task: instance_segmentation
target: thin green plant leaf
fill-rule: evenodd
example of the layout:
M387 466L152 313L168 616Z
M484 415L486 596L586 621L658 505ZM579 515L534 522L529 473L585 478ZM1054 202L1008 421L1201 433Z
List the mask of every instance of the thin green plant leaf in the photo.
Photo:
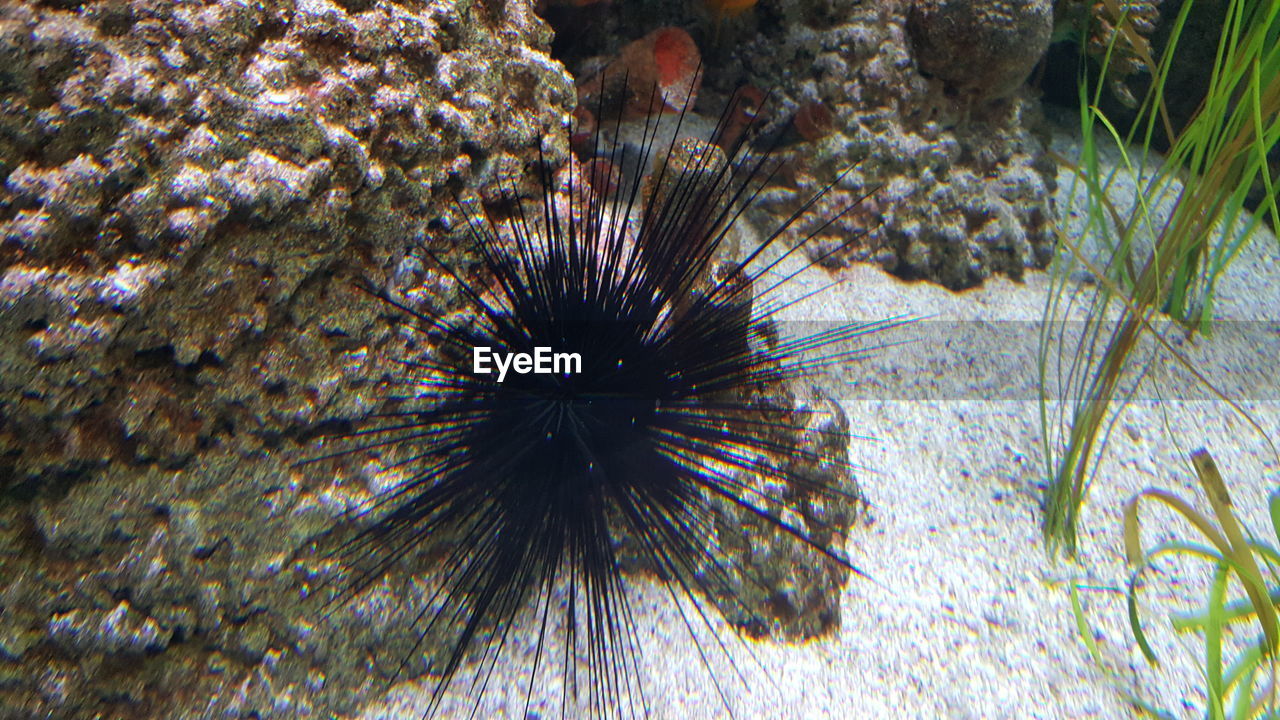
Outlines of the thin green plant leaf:
M1231 546L1226 537L1217 530L1210 519L1174 493L1158 488L1147 488L1136 495L1126 503L1123 512L1126 557L1131 564L1142 562L1143 556L1140 549L1139 524L1137 517L1137 504L1139 499L1147 497L1160 501L1186 518L1224 555L1230 554Z
M1224 693L1222 659L1222 649L1223 629L1225 625L1224 614L1225 595L1229 571L1225 565L1220 564L1215 569L1210 591L1210 599L1208 611L1209 620L1205 627L1206 659L1206 676L1209 716L1211 720L1223 720L1222 698Z
M1279 640L1275 610L1268 597L1265 581L1240 527L1234 516L1229 494L1211 455L1204 449L1192 453L1191 459L1221 526L1231 546L1229 553L1241 569L1240 579L1259 615L1259 621L1266 636L1265 652L1269 655L1275 654Z
M1230 717L1243 720L1252 716L1253 698L1253 685L1261 655L1260 650L1256 647L1251 647L1244 652L1227 672L1225 678L1225 686L1229 692L1234 688L1235 694Z
M1239 622L1252 621L1257 615L1252 600L1245 598L1228 603L1225 609L1224 619L1230 624ZM1172 616L1173 626L1176 631L1181 632L1200 630L1208 620L1205 614L1177 613ZM1272 605L1280 601L1280 587L1271 591L1269 595Z
M1073 584L1070 591L1070 599L1078 633L1094 662L1100 668L1105 669L1100 649L1085 618L1083 608L1080 601L1078 587Z
M1131 574L1128 584L1128 591L1126 601L1128 618L1131 630L1138 645L1143 654L1151 665L1158 666L1159 662L1155 653L1148 640L1145 632L1142 627L1137 601L1137 589L1140 572L1136 571Z
M1094 663L1105 677L1112 682L1118 691L1123 695L1126 702L1145 716L1161 720L1174 720L1175 716L1171 713L1155 706L1139 697L1116 678L1114 674L1104 663L1101 652L1085 614L1079 593L1080 588L1089 587L1073 582L1070 589L1072 608L1078 634L1085 645Z
M1144 560L1144 564L1150 565L1153 561L1164 555L1174 555L1195 557L1213 562L1230 562L1230 560L1208 545L1184 541L1175 541L1166 542L1156 546L1146 553Z
M1145 53L1143 60L1153 69L1151 88L1143 100L1138 117L1124 138L1098 109L1101 85L1094 85L1092 96L1082 86L1080 107L1085 150L1076 172L1086 176L1085 233L1098 245L1114 250L1104 273L1092 268L1098 291L1078 354L1089 354L1090 379L1074 378L1075 363L1065 385L1075 409L1059 427L1070 426L1060 455L1045 412L1041 414L1049 483L1044 530L1047 545L1074 553L1079 509L1107 441L1100 435L1111 405L1118 401L1117 382L1141 336L1151 331L1152 315L1163 311L1189 329L1210 332L1217 280L1251 238L1264 212L1280 219L1267 154L1280 136L1280 27L1276 20L1280 3L1230 0L1211 69L1211 86L1196 114L1183 130L1175 134L1163 99L1170 71L1193 2L1182 3L1159 61ZM1101 126L1119 149L1123 165L1136 172L1127 147L1140 133L1141 167L1145 169L1157 123L1162 123L1172 144L1157 172L1144 180L1125 221L1106 194L1112 175L1103 184L1092 129ZM1125 303L1120 325L1096 362L1088 344L1113 298ZM1262 208L1239 230L1246 193L1256 177L1267 191ZM1173 187L1176 180L1180 188L1171 214L1157 228L1149 201ZM1135 273L1132 250L1138 229L1152 238L1151 255ZM1236 403L1224 398L1272 444L1259 424ZM1058 300L1046 304L1046 321L1057 318ZM1135 32L1122 21L1112 38ZM1123 13L1119 0L1104 0L1113 13ZM1047 362L1040 364L1042 387L1048 388ZM1086 265L1090 265L1071 243L1063 243ZM1103 59L1103 73L1111 62L1112 44ZM1199 371L1191 367L1198 383L1206 380ZM1051 335L1044 333L1042 356ZM1065 282L1054 286L1058 293L1068 286Z
M1280 545L1280 489L1271 492L1268 501L1269 512L1274 532L1277 540L1277 544Z

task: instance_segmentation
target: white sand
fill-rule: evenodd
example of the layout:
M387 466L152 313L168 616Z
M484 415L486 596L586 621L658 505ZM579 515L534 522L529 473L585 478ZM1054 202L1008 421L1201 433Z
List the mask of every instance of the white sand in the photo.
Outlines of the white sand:
M1145 486L1167 487L1206 509L1186 453L1201 445L1211 449L1234 495L1238 514L1258 533L1271 533L1264 509L1267 491L1277 485L1277 465L1266 441L1225 403L1208 400L1156 401L1150 391L1125 410L1083 514L1078 562L1052 561L1041 540L1042 455L1036 390L1035 336L1028 322L1040 320L1050 282L1044 273L1032 273L1023 284L1001 278L959 295L929 284L901 282L870 266L848 270L845 283L802 310L813 319L878 318L901 314L986 323L922 324L894 336L920 338L852 368L856 388L838 390L856 433L875 437L851 443L853 461L872 469L859 478L875 507L872 524L853 528L848 546L852 559L876 581L853 580L842 595L842 627L835 637L798 646L769 642L733 643L747 688L718 654L712 662L736 718L1137 718L1124 699L1129 691L1178 717L1201 717L1203 647L1195 635L1175 636L1168 628L1168 611L1203 605L1209 569L1194 563L1163 564L1143 596L1151 637L1163 664L1151 669L1133 643L1125 613L1121 504ZM656 587L636 582L643 600L637 614L645 656L644 681L654 720L729 718L677 615ZM1264 231L1232 268L1220 287L1215 314L1224 319L1280 319L1280 263L1274 238ZM1210 378L1229 384L1233 374L1265 362L1264 357L1213 346L1216 337L1185 348ZM1253 399L1244 405L1272 437L1280 438L1280 399L1267 372L1245 386ZM1190 526L1152 504L1144 514L1146 545L1174 537L1199 540ZM425 683L405 683L366 717L416 717ZM1068 591L1072 582L1089 586L1080 595L1107 669L1095 665L1077 634ZM524 677L493 680L516 684L506 705L496 691L477 717L521 719ZM543 718L558 717L559 685L549 684L534 693L553 702L538 706ZM471 702L460 699L438 717L465 717ZM829 280L816 271L806 278L812 284ZM1063 172L1063 203L1071 180Z

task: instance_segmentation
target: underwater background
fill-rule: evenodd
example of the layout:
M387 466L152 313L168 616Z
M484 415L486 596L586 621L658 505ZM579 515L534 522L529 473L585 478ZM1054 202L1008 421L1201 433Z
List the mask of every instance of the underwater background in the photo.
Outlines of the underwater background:
M530 169L541 163L593 168L594 103L618 74L655 89L670 118L687 112L686 133L703 135L733 98L758 98L758 145L777 144L781 167L734 228L742 253L840 176L787 233L802 248L779 265L784 329L910 316L873 354L814 381L848 419L848 457L867 503L836 542L866 578L825 573L768 543L747 549L767 586L741 595L763 625L681 598L683 616L652 572L633 573L641 671L651 718L989 718L1270 717L1277 712L1268 642L1276 621L1256 606L1276 596L1277 479L1280 259L1274 235L1278 78L1276 0L1106 3L985 0L458 0L0 0L0 718L422 717L440 670L417 622L431 602L430 547L327 616L312 593L331 570L315 545L394 482L375 452L305 465L383 404L387 377L419 350L359 281L444 307L459 293L409 252L424 242L459 266L469 262L459 198L492 214L509 213L507 190L539 197ZM1139 302L1095 306L1094 292L1141 299L1143 263L1154 262L1198 176L1228 190L1240 214L1213 214L1188 237L1225 237L1228 251L1196 250L1185 317L1176 299L1146 300L1148 336L1135 341L1107 414L1069 542L1044 533L1055 487L1070 486L1058 465L1096 349ZM1141 505L1142 548L1197 538L1212 552L1164 553L1141 587L1139 635L1129 601L1135 567L1126 503L1146 487L1164 487L1223 524L1188 453L1210 449L1253 545L1202 532L1172 505ZM525 718L533 619L518 626L480 704L464 681L449 688L435 717ZM1218 177L1208 165L1167 172L1161 162L1204 116L1224 126L1248 100L1241 150L1219 164L1248 169ZM1235 552L1259 547L1261 597L1225 573L1215 538ZM528 717L559 717L563 680L543 666ZM1255 49L1237 69L1240 86L1217 86L1221 35L1238 24L1227 48ZM1231 612L1235 630L1194 618ZM1172 34L1181 62L1162 65ZM1154 85L1165 111L1146 109Z

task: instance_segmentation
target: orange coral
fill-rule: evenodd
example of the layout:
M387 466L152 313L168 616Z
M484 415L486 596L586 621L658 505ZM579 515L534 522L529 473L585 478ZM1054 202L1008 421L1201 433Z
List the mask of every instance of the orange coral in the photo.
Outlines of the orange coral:
M636 117L649 113L651 92L656 92L659 112L680 112L695 100L701 81L701 55L692 38L681 28L668 26L657 29L625 46L603 72L579 87L579 100L582 105L602 93L608 95L619 88L605 87L605 83L620 86L625 78L629 78L626 101L623 110L625 116Z

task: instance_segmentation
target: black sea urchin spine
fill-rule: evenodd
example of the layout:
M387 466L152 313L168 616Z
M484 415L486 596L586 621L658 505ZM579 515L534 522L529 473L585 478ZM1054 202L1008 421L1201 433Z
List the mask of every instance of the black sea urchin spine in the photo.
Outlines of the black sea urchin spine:
M823 521L793 500L802 495L846 504L857 500L846 490L763 458L796 458L812 464L849 462L792 441L804 431L804 412L779 412L775 402L796 379L864 353L849 342L892 323L850 324L795 338L776 339L773 317L784 306L771 296L793 276L770 281L785 256L764 263L765 253L813 203L812 199L744 259L726 257L723 247L732 227L773 175L768 155L748 157L740 134L725 150L709 142L687 155L673 138L650 176L588 183L569 166L560 185L545 163L540 166L541 204L533 214L507 189L513 213L506 221L477 216L459 202L482 276L478 280L425 248L422 256L456 285L464 300L463 311L430 314L384 292L373 293L408 316L411 327L427 340L424 354L404 364L398 382L408 389L388 412L369 418L332 457L360 453L387 454L386 467L408 477L360 510L370 521L328 552L346 568L336 599L347 600L387 575L401 558L431 542L447 545L432 571L437 589L419 618L418 638L447 638L427 716L436 715L445 689L472 653L480 653L472 688L478 704L519 613L530 612L538 633L526 709L551 627L561 633L564 713L576 688L585 688L585 704L592 717L647 716L649 708L637 680L637 641L621 553L633 553L675 592L693 597L700 615L709 596L733 604L738 563L719 546L716 520L728 512L749 516L813 548L829 561L856 572L839 548L814 538ZM554 373L478 373L476 347L507 358L553 351L581 363ZM649 166L660 124L649 114L638 165ZM616 143L597 167L633 165ZM581 653L586 656L585 683L578 680Z

